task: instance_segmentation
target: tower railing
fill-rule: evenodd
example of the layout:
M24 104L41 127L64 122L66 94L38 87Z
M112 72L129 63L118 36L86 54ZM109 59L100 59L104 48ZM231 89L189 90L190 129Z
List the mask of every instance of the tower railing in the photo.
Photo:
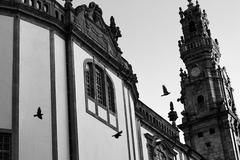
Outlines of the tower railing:
M209 48L210 49L215 47L216 46L217 46L216 42L210 37L205 37L207 38L200 37L202 38L198 38L194 40L189 43L185 43L184 40L179 41L179 49L181 54L186 54L184 53L189 52L195 49L201 48L201 49L205 48Z

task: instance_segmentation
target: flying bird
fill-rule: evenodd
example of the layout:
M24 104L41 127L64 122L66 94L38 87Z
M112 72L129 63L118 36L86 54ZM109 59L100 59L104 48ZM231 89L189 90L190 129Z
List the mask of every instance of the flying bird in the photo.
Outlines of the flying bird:
M163 93L164 94L160 96L166 96L170 94L170 91L169 93L165 85L162 85Z
M42 119L43 113L42 115L41 109L42 108L38 107L37 114L34 115L34 117L39 117L37 118Z
M123 131L122 130L118 132L111 137L119 138L121 135Z

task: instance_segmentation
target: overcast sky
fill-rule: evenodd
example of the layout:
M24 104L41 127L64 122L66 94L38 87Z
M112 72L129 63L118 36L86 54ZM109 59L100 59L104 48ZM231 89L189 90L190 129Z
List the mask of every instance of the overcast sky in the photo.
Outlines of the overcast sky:
M95 0L94 2L98 4L102 10L105 22L109 24L110 16L114 16L116 24L121 30L122 36L119 40L119 45L123 52L123 56L132 64L134 71L137 75L139 81L137 85L141 100L163 117L166 118L169 111L169 102L173 101L175 107L180 117L180 113L183 109L183 105L176 101L180 96L180 86L179 67L185 68L180 56L177 42L182 34L179 14L179 7L186 9L188 4L187 0ZM231 80L234 91L235 102L239 113L240 113L240 54L239 50L240 42L240 0L234 0L228 1L224 0L199 0L200 8L206 10L210 24L210 29L213 37L218 39L222 56L220 64L226 67L229 76ZM162 84L165 84L171 93L168 97L161 97L162 91ZM89 4L92 0L73 0L74 7L83 4ZM177 123L181 123L181 119L179 118ZM57 0L62 4L62 0Z

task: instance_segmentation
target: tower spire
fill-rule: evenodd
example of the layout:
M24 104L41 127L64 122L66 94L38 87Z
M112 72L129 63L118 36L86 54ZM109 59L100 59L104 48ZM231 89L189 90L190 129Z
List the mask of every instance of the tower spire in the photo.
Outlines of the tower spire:
M234 101L233 94L229 78L225 69L219 66L219 62L221 56L218 45L218 40L212 38L211 32L208 26L209 24L205 10L201 10L197 0L195 6L192 2L192 0L188 0L188 8L184 11L180 8L179 12L180 16L180 22L182 26L183 35L178 42L181 58L185 64L187 72L180 70L181 82L181 98L178 99L184 106L182 122L178 127L184 132L184 136L186 143L192 147L206 158L206 159L211 160L219 159L224 160L238 160L239 154L238 142L236 140L240 138L240 134L238 132L240 129L240 121L236 113L236 109ZM171 106L171 113L173 113L173 103ZM208 152L210 148L212 151Z

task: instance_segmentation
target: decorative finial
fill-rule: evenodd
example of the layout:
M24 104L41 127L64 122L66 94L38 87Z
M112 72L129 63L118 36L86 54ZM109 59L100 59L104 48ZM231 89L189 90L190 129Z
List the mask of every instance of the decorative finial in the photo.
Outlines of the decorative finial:
M205 9L203 9L203 15L206 16L207 16Z
M110 27L116 27L115 20L113 16L111 16L110 19Z
M211 37L211 33L210 29L207 29L208 36Z
M181 19L183 19L184 15L184 12L183 12L181 7L179 7L179 14Z
M112 33L113 37L116 42L118 41L118 38L122 36L121 33L120 28L116 26L115 20L113 16L111 16L110 19L110 30Z
M170 110L173 111L174 111L174 108L172 100L170 103Z
M168 114L169 120L172 121L172 125L175 126L176 126L175 120L176 121L178 117L177 115L177 112L175 111L174 110L173 102L170 102L170 110L171 110Z
M180 37L182 42L184 42L184 37L182 36Z
M180 68L180 74L183 74L183 70L184 69Z
M182 45L180 39L178 42L178 46L181 47Z
M192 0L188 0L189 4L188 3L188 7L192 7L193 5Z
M182 8L180 6L179 8L179 12L182 12Z
M70 7L71 9L72 5L72 0L64 0L62 1L66 1L65 2L64 6L67 8Z

